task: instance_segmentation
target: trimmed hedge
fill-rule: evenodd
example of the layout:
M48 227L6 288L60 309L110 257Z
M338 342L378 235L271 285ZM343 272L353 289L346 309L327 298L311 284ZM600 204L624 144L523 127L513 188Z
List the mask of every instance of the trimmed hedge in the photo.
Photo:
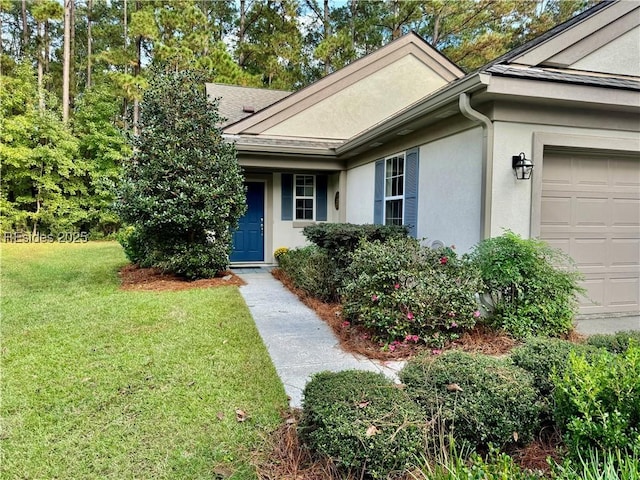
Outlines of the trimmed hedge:
M302 232L308 240L317 246L327 251L329 255L337 264L339 268L346 268L350 262L350 255L358 246L363 239L370 242L377 241L386 241L392 238L406 237L409 233L405 226L367 224L333 223L321 223L305 227Z
M342 471L365 472L375 478L385 478L393 472L401 472L410 467L424 448L424 436L421 430L425 423L420 409L406 394L380 373L350 370L336 373L324 372L314 375L304 389L303 412L299 428L300 437L312 450L331 458Z
M403 226L394 226L367 224L331 223L321 223L305 227L302 232L308 240L326 254L334 269L331 283L332 289L327 295L333 300L339 300L339 291L343 286L344 273L351 262L351 256L361 242L386 241L393 238L405 237L409 234L407 228Z
M308 246L289 250L278 257L279 266L291 280L297 288L304 290L307 293L323 301L335 301L337 288L335 284L335 269L333 263L324 251L315 246Z
M605 349L612 353L624 353L629 347L630 341L633 340L638 344L640 344L640 330L632 330L628 331L620 331L613 334L599 334L588 337L587 344L596 347Z
M534 383L541 396L548 398L553 392L552 373L562 374L566 367L569 356L571 352L589 357L596 355L598 351L595 347L574 343L561 339L541 337L529 337L521 346L515 347L511 353L511 359L515 365L528 371L534 376Z
M537 401L537 392L533 384L533 376L524 370L514 366L507 361L479 354L470 354L454 350L434 357L423 355L410 360L400 374L400 378L406 385L407 394L419 403L428 417L439 416L456 441L470 444L474 448L485 447L489 444L503 446L530 441L539 428L538 420L540 407Z
M574 353L570 354L567 365L562 374L553 375L555 405L554 416L560 429L564 432L564 437L572 456L577 460L581 452L594 447L602 451L619 451L631 455L640 456L640 346L632 342L624 353L616 355L603 350L590 361Z

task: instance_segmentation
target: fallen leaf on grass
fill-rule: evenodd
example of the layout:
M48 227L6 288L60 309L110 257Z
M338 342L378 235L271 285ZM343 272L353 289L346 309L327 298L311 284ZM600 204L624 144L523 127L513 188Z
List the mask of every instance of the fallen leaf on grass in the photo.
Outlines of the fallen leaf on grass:
M240 409L238 409L234 412L236 413L236 418L237 422L242 422L246 421L249 417L248 417L247 413Z
M358 406L356 407L360 408L364 408L368 406L372 402L368 401L362 401L356 405Z
M216 415L217 419L221 421L224 419L224 413L222 412L218 412Z
M376 426L372 425L367 428L366 433L365 432L366 437L371 437L377 434L379 431Z
M452 383L446 386L447 390L453 392L461 392L464 390L456 383Z

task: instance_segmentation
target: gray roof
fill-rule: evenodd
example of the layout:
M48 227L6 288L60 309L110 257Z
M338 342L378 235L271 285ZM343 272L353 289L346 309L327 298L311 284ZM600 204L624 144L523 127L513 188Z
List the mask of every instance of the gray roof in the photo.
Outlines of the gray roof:
M221 116L225 118L223 126L233 123L269 106L290 95L292 92L279 90L275 90L260 88L255 88L213 83L206 83L206 89L207 95L210 100L219 98L219 112Z
M600 76L562 71L552 69L534 68L520 68L501 64L492 65L483 71L502 76L542 80L566 83L578 84L616 88L640 91L640 81L629 78L624 78L617 76L612 76L604 75Z

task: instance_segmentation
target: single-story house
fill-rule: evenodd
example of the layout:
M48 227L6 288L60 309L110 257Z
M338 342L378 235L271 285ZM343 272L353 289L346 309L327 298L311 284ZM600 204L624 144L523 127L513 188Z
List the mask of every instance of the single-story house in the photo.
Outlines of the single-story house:
M245 168L249 208L236 235L232 261L239 265L274 264L273 249L304 245L302 227L316 222L395 223L409 225L411 234L431 244L455 245L459 252L467 251L483 238L500 235L506 228L526 237L539 237L569 253L584 274L589 298L580 306L583 314L638 314L640 301L640 1L605 1L467 75L413 32L295 93L208 84L208 95L221 98L219 106L228 120L223 129L226 137L236 143L239 162ZM531 178L518 179L513 166L520 161Z

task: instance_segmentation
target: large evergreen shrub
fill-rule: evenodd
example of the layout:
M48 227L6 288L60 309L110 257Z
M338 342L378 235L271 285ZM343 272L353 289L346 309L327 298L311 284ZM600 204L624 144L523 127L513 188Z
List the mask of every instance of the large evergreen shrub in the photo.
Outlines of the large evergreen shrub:
M524 239L510 230L501 236L484 240L477 245L469 256L480 271L484 285L484 291L489 301L489 320L494 327L503 328L513 336L522 338L533 335L548 336L557 336L569 332L572 328L577 306L576 296L584 290L578 285L581 275L574 269L572 260L562 252L537 239Z
M117 209L122 219L136 229L129 236L126 246L130 259L144 266L154 266L189 278L210 277L228 267L232 235L239 218L247 210L242 173L236 159L235 147L223 139L219 128L220 120L216 105L207 102L203 77L191 72L156 74L152 78L150 87L145 93L142 105L140 135L136 138L133 158L125 166Z

